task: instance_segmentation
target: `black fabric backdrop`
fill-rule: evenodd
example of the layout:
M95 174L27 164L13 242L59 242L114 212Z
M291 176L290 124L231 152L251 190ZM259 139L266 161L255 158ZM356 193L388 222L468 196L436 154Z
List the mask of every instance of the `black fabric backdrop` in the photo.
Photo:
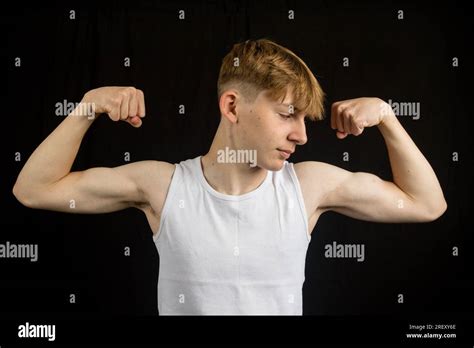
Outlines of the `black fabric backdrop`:
M30 7L14 7L1 16L7 34L6 57L7 82L3 134L3 209L0 242L39 244L39 260L35 263L17 259L1 259L0 310L2 318L23 320L36 314L41 319L49 313L54 318L85 318L122 315L140 316L157 315L157 286L159 259L146 218L140 211L132 209L101 215L76 215L28 209L15 200L11 190L20 170L34 149L64 119L55 115L55 104L64 100L78 102L87 90L104 85L133 85L145 91L147 115L140 130L101 116L86 134L72 170L81 170L96 166L116 166L125 164L124 153L130 152L130 162L153 159L174 163L206 153L217 129L219 114L216 96L216 83L221 60L235 42L265 37L291 49L305 61L315 74L327 95L326 111L334 101L372 95L387 100L421 103L419 120L400 116L399 120L435 170L448 202L448 210L439 220L424 224L384 224L359 221L334 213L322 214L315 229L307 256L304 307L304 315L401 315L410 318L418 314L463 317L473 311L472 268L468 267L472 253L471 202L471 76L468 71L472 62L472 22L461 2L447 1L434 4L382 2L275 1L162 1L104 2L99 5L85 2L53 3ZM326 162L353 171L370 172L391 181L390 163L383 139L376 127L367 129L362 136L338 140L327 119L307 125L308 143L298 149L291 162L313 160ZM365 244L365 262L324 258L324 246L333 242ZM76 294L76 304L69 303L69 294ZM288 20L288 10L294 10L295 20ZM185 10L185 20L178 19L179 10ZM124 256L125 246L131 247L131 256ZM342 66L344 56L350 59L349 67ZM459 67L453 67L452 57L459 58ZM185 105L185 115L178 114L180 104ZM15 57L21 57L21 67L15 67ZM125 56L130 58L131 67L124 67ZM459 256L452 256L453 247L459 247ZM404 304L398 303L398 294L404 294ZM343 161L344 152L349 153L350 161ZM403 10L404 18L398 19L398 10ZM70 19L70 10L75 10L75 19ZM453 161L455 151L460 160Z

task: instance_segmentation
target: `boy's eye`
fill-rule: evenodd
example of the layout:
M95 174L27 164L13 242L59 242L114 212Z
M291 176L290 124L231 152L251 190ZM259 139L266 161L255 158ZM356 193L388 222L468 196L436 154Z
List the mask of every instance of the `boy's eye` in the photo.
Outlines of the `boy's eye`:
M286 119L291 118L291 115L283 114L279 113L279 115Z

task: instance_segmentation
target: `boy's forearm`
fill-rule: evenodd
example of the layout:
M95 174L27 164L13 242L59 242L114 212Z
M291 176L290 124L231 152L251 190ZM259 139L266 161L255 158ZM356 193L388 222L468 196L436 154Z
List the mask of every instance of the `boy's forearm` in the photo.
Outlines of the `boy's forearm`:
M85 108L78 107L66 117L50 135L37 147L23 167L18 177L15 185L17 189L24 190L32 189L33 190L37 187L42 187L58 181L69 173L73 164L83 138L95 118L82 113Z
M394 182L401 189L415 200L428 207L435 212L444 211L446 204L440 184L430 164L401 125L394 113L391 113L385 117L384 121L379 124L378 127L384 138L388 150Z

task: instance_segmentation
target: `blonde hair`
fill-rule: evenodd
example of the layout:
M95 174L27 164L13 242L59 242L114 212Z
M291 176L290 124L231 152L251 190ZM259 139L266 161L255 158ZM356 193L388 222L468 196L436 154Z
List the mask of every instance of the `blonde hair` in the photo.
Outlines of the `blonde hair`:
M217 84L218 100L225 90L233 86L239 89L247 101L253 102L259 93L264 90L268 90L268 97L275 101L283 101L289 88L292 88L294 100L293 105L295 112L303 112L313 121L322 120L324 116L324 102L325 94L311 71L299 57L288 49L267 39L249 40L235 44L229 53L223 59Z

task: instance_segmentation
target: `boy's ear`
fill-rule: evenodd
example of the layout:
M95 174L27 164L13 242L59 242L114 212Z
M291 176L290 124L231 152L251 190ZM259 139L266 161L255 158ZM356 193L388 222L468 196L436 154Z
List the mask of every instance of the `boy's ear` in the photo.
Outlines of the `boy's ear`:
M237 116L236 107L239 99L239 95L236 91L232 90L228 90L223 93L220 98L219 102L219 106L221 115L233 123L237 123Z

